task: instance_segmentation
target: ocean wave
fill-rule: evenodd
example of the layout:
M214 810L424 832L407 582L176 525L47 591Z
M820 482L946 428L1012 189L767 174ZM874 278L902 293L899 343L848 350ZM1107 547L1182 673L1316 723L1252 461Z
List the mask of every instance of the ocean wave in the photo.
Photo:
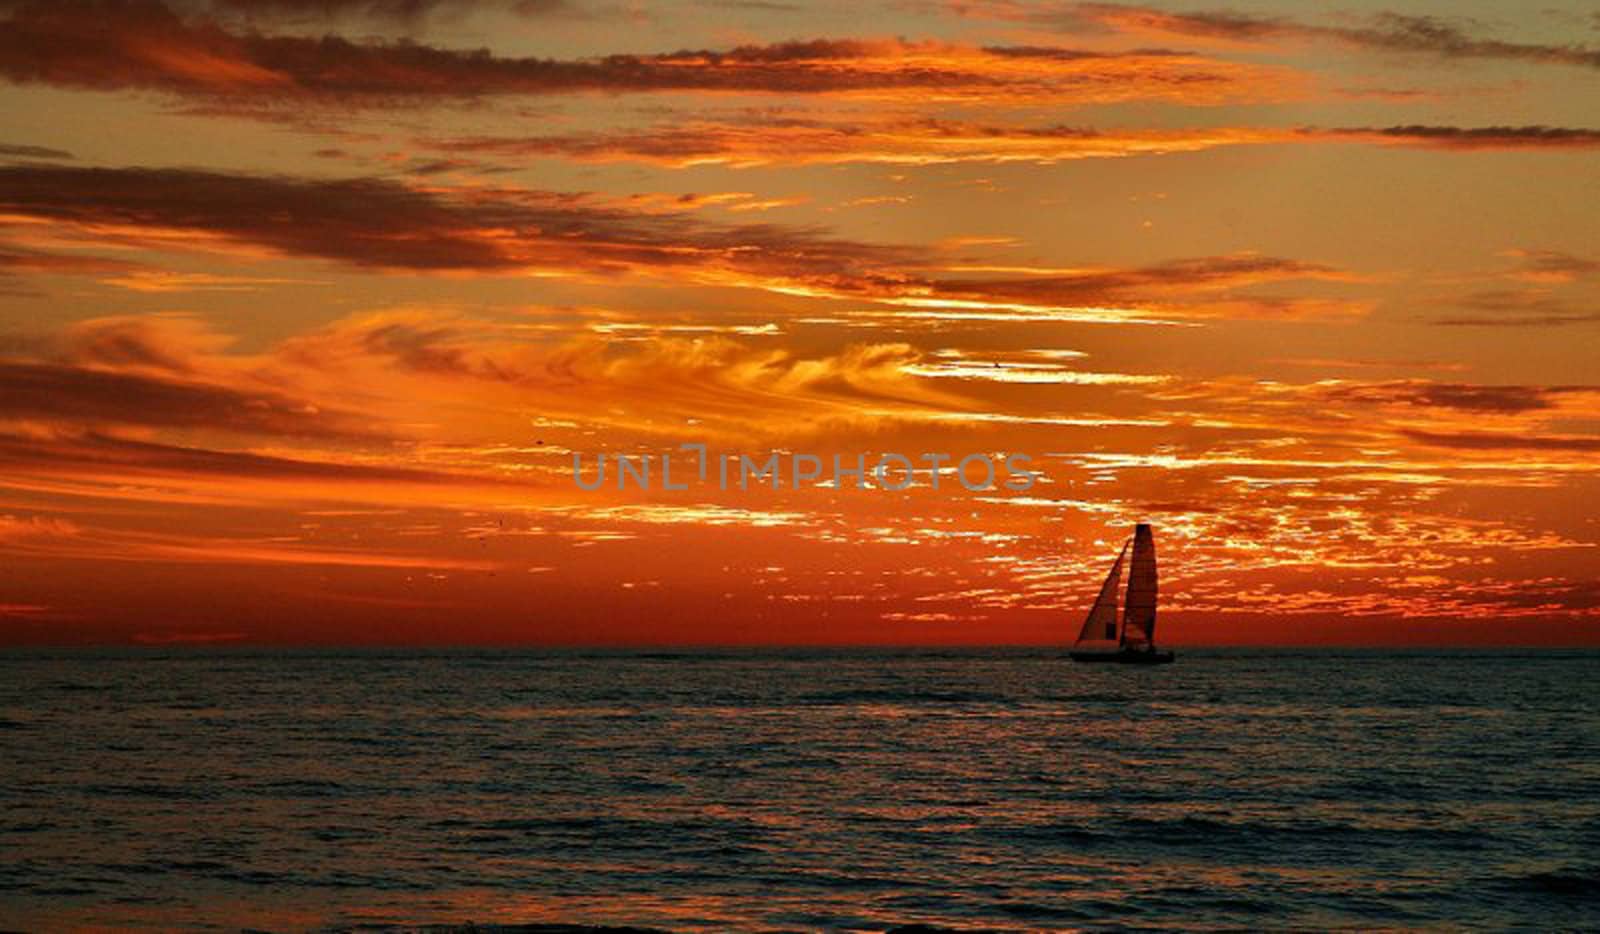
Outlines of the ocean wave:
M871 690L851 689L803 695L795 700L800 704L828 706L832 705L845 706L880 704L893 705L940 704L963 704L1002 705L1014 703L1014 699L1004 695L986 692L927 689L923 690L913 689Z
M984 930L1121 929L1593 929L1599 895L1592 702L1600 655L1563 662L1572 672L1436 658L1294 656L1221 664L1198 652L1162 672L1078 671L1062 660L1000 653L678 654L662 659L527 653L485 657L397 653L140 657L137 662L0 660L0 879L5 926L41 930L142 924L153 929L368 929L580 932L825 930L908 934ZM585 922L449 927L473 918L486 922Z
M1558 897L1566 899L1600 900L1600 867L1569 867L1529 874L1501 881L1502 887L1510 890Z

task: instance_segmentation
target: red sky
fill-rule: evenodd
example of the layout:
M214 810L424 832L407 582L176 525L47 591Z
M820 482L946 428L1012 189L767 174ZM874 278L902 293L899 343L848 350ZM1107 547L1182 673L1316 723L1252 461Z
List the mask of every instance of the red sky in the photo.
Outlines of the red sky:
M830 3L133 0L0 5L0 644L358 644L1051 643L1069 639L1134 521L1154 523L1162 568L1161 641L1172 644L1600 645L1600 531L1595 514L1600 388L1593 348L1600 329L1600 22L1586 4L1314 4ZM905 489L579 490L571 477L573 455L656 455L696 442L733 455L1028 454L1042 481L1031 490Z

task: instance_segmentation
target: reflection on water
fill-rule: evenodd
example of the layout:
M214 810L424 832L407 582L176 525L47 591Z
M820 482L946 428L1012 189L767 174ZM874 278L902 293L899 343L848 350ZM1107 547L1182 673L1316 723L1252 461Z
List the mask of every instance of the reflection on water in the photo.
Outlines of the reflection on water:
M1072 665L1051 651L717 653L8 653L0 665L0 922L33 929L95 924L296 928L414 922L638 924L676 929L885 928L907 923L1042 929L1113 923L1162 926L1409 926L1448 922L1579 927L1600 917L1600 718L1592 698L1600 654L1188 652L1176 667L1148 670Z

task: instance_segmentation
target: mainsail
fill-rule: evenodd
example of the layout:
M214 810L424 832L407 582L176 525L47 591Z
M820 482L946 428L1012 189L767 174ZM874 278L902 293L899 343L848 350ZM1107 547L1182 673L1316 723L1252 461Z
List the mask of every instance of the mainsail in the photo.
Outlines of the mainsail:
M1118 638L1117 613L1117 592L1121 582L1124 559L1127 553L1126 543L1107 576L1098 596L1081 629L1077 641L1080 646L1086 643L1115 643Z
M1136 528L1133 544L1133 552L1123 618L1123 644L1135 648L1146 648L1153 643L1156 618L1157 586L1157 569L1152 530L1149 524L1139 523Z
M1108 574L1069 654L1073 662L1094 662L1139 665L1163 665L1174 662L1175 653L1157 651L1154 642L1157 595L1157 571L1153 534L1150 524L1138 523L1131 539L1124 544ZM1131 559L1125 602L1119 619L1117 603L1124 561Z

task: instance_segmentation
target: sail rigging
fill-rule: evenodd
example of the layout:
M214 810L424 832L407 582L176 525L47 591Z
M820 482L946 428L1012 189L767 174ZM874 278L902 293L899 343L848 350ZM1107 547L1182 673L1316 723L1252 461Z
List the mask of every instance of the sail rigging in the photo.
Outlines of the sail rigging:
M1124 561L1128 547L1126 542L1103 583L1098 596L1081 629L1077 640L1078 644L1089 642L1114 642L1118 639L1117 598L1122 577Z
M1157 587L1157 568L1152 530L1148 524L1140 523L1136 528L1123 620L1122 644L1140 649L1153 644L1156 619Z

